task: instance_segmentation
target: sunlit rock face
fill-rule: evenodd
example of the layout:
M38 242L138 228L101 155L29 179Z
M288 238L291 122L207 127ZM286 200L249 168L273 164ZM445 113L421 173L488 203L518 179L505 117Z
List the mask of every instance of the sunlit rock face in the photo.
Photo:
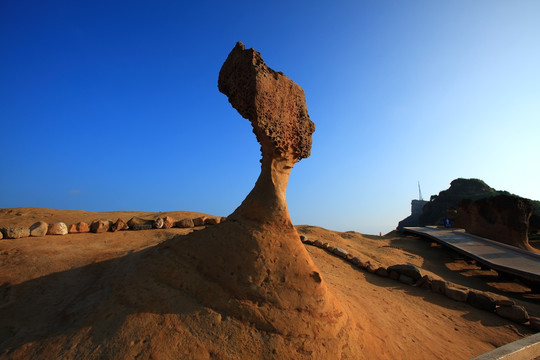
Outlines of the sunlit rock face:
M258 52L253 49L246 49L242 43L238 42L231 52L223 65L219 74L218 87L221 92L227 95L232 106L245 118L250 120L255 134L261 146L262 160L261 174L254 188L241 205L228 219L233 220L245 220L268 221L272 219L290 222L286 202L285 193L291 169L300 159L309 157L315 125L309 118L303 89L282 73L273 70L267 66Z

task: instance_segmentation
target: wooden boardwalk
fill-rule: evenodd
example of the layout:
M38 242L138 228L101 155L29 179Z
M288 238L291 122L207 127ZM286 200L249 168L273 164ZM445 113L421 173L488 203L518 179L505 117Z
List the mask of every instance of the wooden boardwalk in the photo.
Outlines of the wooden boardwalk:
M540 283L540 254L533 253L522 249L466 233L463 229L443 229L428 227L405 227L404 231L414 234L430 238L443 245L451 248L495 270L500 273L510 274L523 279L528 283L532 282L535 289Z

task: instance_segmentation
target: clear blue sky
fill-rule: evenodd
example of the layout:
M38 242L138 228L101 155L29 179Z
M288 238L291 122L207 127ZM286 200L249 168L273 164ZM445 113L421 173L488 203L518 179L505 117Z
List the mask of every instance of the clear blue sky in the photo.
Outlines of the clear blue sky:
M483 178L491 187L540 200L540 1L217 1L42 1L6 0L0 1L0 164L0 208L29 206L100 211L113 210L191 210L226 216L236 208L252 188L259 173L259 148L248 121L240 117L216 87L219 69L238 39L259 51L269 66L286 74L305 90L310 117L316 125L311 157L300 161L292 171L287 197L294 224L312 224L334 229L374 233L391 231L410 211L410 200L418 197L417 180L421 182L424 199L448 187L453 178Z

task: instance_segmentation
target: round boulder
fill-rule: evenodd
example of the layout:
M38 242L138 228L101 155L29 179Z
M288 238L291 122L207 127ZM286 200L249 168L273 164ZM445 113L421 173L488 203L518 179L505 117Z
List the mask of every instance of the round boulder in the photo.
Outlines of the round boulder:
M66 224L62 222L58 222L49 226L47 233L47 235L64 235L68 234L68 229Z

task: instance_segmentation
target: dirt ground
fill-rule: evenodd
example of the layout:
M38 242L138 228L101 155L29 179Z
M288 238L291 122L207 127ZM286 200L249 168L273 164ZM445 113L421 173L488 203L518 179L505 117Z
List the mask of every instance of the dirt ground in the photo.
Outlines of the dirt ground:
M191 232L205 230L201 227L193 229L164 229L95 234L91 233L0 240L0 358L50 358L54 354L64 354L66 358L87 358L102 357L107 353L106 336L114 337L116 355L120 350L123 358L172 358L171 353L180 358L233 358L241 353L244 358L293 358L287 350L287 339L263 333L249 324L233 319L228 319L212 309L166 289L172 304L153 306L151 311L144 309L117 317L111 314L111 322L92 322L92 313L84 309L86 302L107 304L104 280L131 274L144 274L144 269L128 269L138 262L130 260L172 239L180 241ZM412 287L359 270L343 260L313 246L305 246L333 295L360 326L357 333L363 351L349 358L392 359L467 359L532 333L528 327L512 323L494 314L482 311L422 288ZM482 269L458 254L424 239L393 232L382 237L365 235L354 232L335 232L314 226L300 225L297 230L311 239L330 243L362 258L386 266L409 263L419 266L422 271L463 286L514 299L519 304L525 306L531 315L540 316L540 297L521 283L498 278L495 272ZM0 226L28 226L37 221L74 223L102 218L114 220L120 217L126 221L134 215L149 219L167 215L177 219L203 215L190 212L157 213L143 212L121 212L99 213L32 208L0 209ZM257 353L265 343L273 342L275 351L269 354ZM73 319L71 314L86 314L84 319ZM244 353L234 352L245 347ZM137 289L136 293L150 295ZM131 304L139 300L128 299Z

